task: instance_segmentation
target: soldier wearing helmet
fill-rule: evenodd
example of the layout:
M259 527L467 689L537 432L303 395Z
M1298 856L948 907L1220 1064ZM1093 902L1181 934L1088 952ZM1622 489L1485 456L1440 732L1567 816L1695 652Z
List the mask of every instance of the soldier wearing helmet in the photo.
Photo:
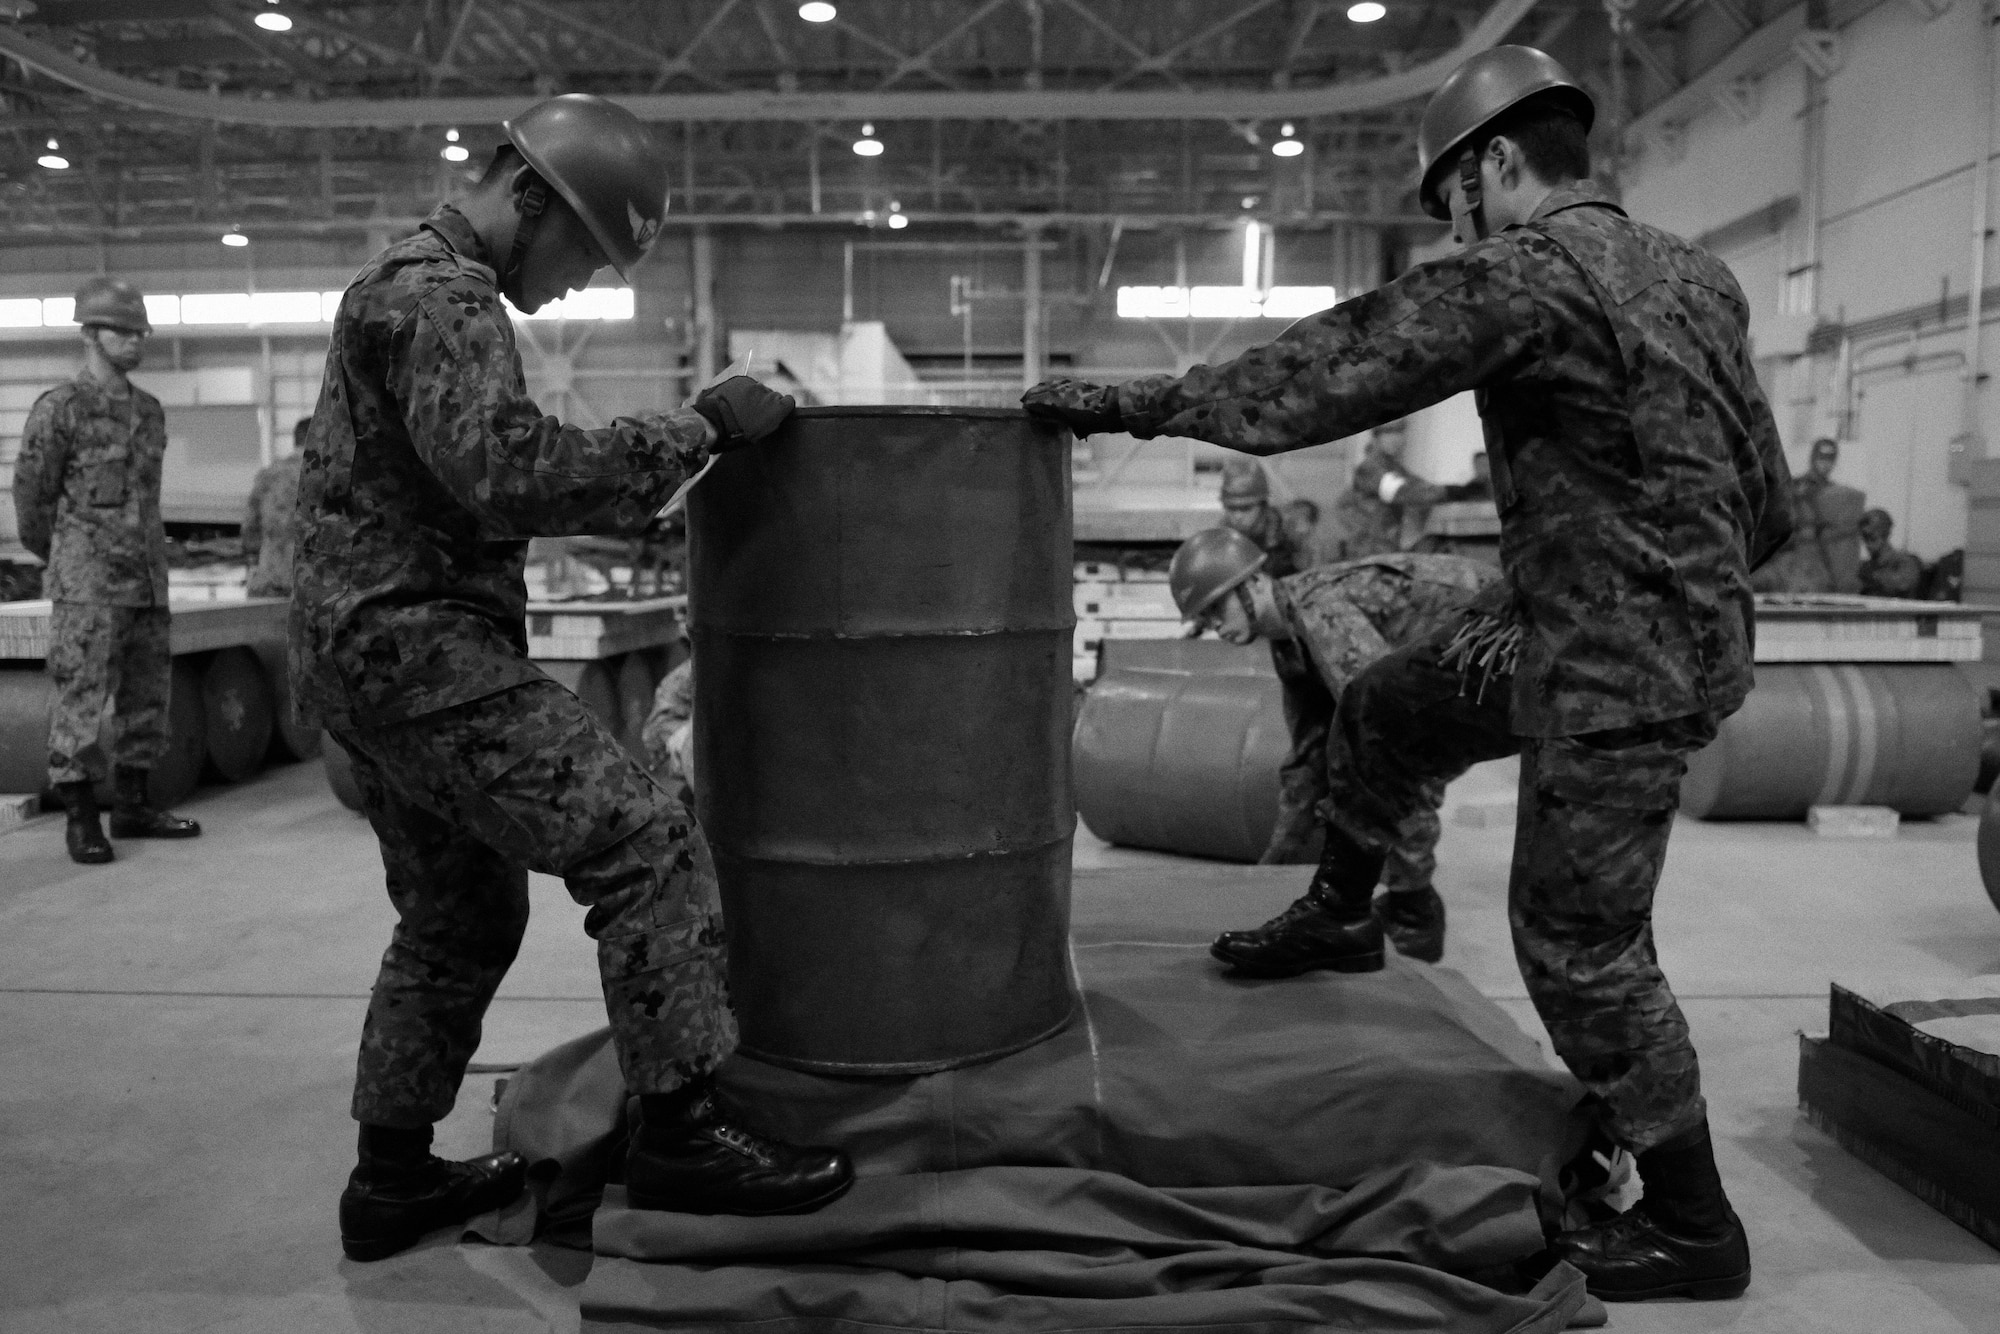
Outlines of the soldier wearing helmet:
M1079 429L1193 437L1264 455L1354 434L1468 390L1476 391L1501 521L1503 581L1455 628L1377 659L1344 690L1329 746L1332 822L1311 892L1275 931L1327 942L1372 931L1369 901L1399 827L1427 790L1482 759L1522 755L1521 803L1509 895L1515 949L1528 990L1559 1054L1592 1094L1609 1135L1637 1155L1645 1199L1615 1221L1559 1236L1553 1247L1605 1298L1737 1296L1750 1281L1749 1245L1717 1174L1694 1049L1653 947L1652 906L1687 756L1707 743L1751 688L1752 571L1781 546L1791 530L1787 466L1749 355L1746 300L1726 265L1688 242L1630 219L1588 176L1591 99L1555 60L1529 47L1496 47L1467 60L1434 94L1420 126L1420 203L1433 218L1450 219L1462 249L1306 320L1227 364L1107 386L1058 379L1029 390L1024 404Z
M151 769L166 749L170 659L167 565L160 502L165 433L161 404L130 381L151 329L142 294L125 280L102 276L87 280L76 293L74 313L85 346L82 373L38 398L25 425L13 485L22 544L45 562L44 592L52 601L48 667L57 689L49 736L49 781L67 809L66 842L70 857L81 863L106 863L115 856L101 823L93 786L106 777L99 726L108 705L114 709L110 730L113 791L112 837L184 838L200 834L199 824L154 808L148 791Z
M741 375L701 393L689 409L645 413L590 430L546 416L529 397L504 295L527 312L584 285L606 264L627 279L656 237L667 205L667 160L632 113L593 95L563 95L514 118L480 185L369 262L342 295L300 478L290 642L294 696L352 758L354 777L382 850L389 895L399 917L364 1020L352 1111L360 1125L359 1160L339 1203L343 1246L350 1259L379 1259L413 1244L423 1233L503 1204L523 1188L524 1162L510 1153L453 1163L431 1155L432 1125L451 1110L487 1008L524 935L530 869L560 876L587 914L620 1068L641 1109L625 1168L635 1207L746 1215L812 1209L842 1193L852 1176L844 1153L788 1145L751 1131L712 1086L712 1071L736 1044L725 984L725 936L711 857L701 830L579 702L527 659L524 560L531 536L638 532L714 452L752 446L782 425L794 402Z
M1248 644L1260 638L1297 648L1322 688L1336 702L1362 668L1396 649L1458 624L1479 593L1500 581L1498 568L1462 556L1397 552L1323 565L1280 578L1269 574L1259 551L1227 528L1197 533L1179 548L1170 569L1170 586L1183 616L1231 643ZM1212 946L1213 955L1247 977L1283 977L1317 969L1360 971L1379 967L1385 934L1401 954L1434 964L1443 956L1445 905L1433 886L1443 783L1428 785L1421 806L1408 812L1387 855L1382 877L1383 893L1372 901L1372 927L1320 931L1334 916L1313 912L1295 932L1284 918L1257 930L1225 933ZM1324 794L1309 813L1321 825L1333 814ZM1330 786L1322 774L1321 793Z

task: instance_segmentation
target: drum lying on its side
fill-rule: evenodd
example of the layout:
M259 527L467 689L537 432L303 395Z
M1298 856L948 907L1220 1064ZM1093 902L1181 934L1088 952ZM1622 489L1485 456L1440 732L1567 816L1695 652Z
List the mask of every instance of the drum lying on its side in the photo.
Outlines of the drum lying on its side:
M1092 832L1110 843L1243 862L1254 862L1266 849L1278 816L1280 767L1291 745L1282 707L1282 692L1266 645L1235 646L1215 639L1192 640L1105 640L1101 674L1085 698L1074 733L1074 757L1079 814Z

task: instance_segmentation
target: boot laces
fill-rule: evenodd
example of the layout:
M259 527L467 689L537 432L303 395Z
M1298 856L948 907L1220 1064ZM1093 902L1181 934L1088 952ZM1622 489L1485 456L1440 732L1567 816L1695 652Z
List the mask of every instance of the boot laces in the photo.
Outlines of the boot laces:
M777 1163L776 1143L747 1129L723 1121L705 1128L708 1138L768 1169Z

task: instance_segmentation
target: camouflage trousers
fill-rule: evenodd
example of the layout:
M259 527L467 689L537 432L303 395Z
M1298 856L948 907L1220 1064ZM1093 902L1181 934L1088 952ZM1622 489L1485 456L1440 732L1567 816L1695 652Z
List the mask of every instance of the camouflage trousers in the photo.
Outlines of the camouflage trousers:
M49 735L49 776L51 784L100 780L108 774L108 762L98 738L107 704L114 708L109 763L151 769L168 745L168 708L171 677L170 614L165 606L133 607L57 601L52 608L48 669L56 690Z
M1714 738L1718 719L1706 714L1567 738L1517 738L1509 730L1510 680L1494 679L1483 694L1438 660L1447 633L1397 651L1364 669L1345 693L1329 745L1329 817L1362 847L1384 853L1405 836L1413 813L1436 809L1434 793L1475 763L1520 753L1519 808L1507 903L1515 953L1528 992L1562 1060L1599 1101L1607 1132L1636 1153L1701 1123L1707 1114L1688 1026L1658 962L1652 930L1652 908L1688 756Z
M1288 753L1280 768L1279 814L1271 839L1259 860L1261 864L1315 863L1319 857L1319 818L1315 808L1324 800L1327 739L1335 711L1335 699L1321 680L1302 644L1290 639L1272 639L1269 647L1282 692L1282 706L1290 740Z
M606 1008L627 1086L635 1093L667 1092L711 1071L734 1047L737 1033L727 997L724 929L713 867L704 835L573 695L551 681L537 681L405 722L333 733L354 760L354 776L382 850L388 893L399 917L371 996L361 1040L352 1115L365 1123L408 1128L431 1124L448 1114L480 1037L483 1015L521 944L529 913L527 871L561 875L572 898L589 908L584 929L595 941Z

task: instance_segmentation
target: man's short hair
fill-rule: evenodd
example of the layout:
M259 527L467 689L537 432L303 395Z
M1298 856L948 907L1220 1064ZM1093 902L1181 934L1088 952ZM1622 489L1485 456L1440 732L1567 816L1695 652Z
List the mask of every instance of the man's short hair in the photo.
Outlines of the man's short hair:
M1493 139L1504 136L1520 147L1526 166L1538 180L1551 185L1589 177L1591 164L1587 130L1561 101L1531 98L1497 117L1480 132L1474 147L1477 155L1483 157Z

